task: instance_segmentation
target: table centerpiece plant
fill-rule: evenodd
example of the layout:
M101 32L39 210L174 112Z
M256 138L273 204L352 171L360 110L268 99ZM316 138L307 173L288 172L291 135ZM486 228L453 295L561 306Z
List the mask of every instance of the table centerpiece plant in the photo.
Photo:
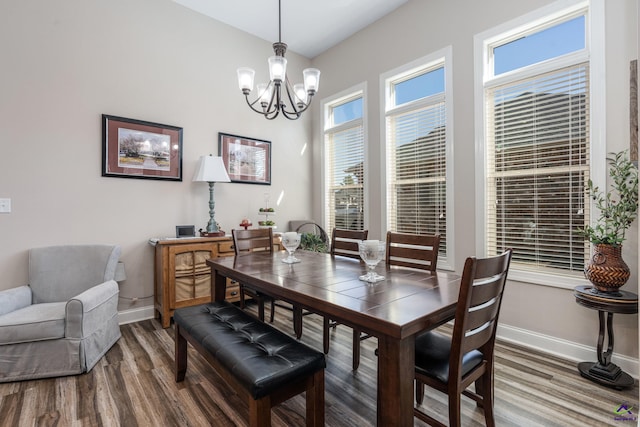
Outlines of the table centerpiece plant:
M607 160L611 182L609 191L602 190L590 180L586 183L585 190L594 203L600 215L593 225L586 225L577 231L593 244L593 254L589 262L584 269L585 276L599 292L615 292L626 283L630 276L630 270L622 258L622 245L625 240L625 233L637 217L638 203L638 169L630 160L626 150L616 153L610 153Z

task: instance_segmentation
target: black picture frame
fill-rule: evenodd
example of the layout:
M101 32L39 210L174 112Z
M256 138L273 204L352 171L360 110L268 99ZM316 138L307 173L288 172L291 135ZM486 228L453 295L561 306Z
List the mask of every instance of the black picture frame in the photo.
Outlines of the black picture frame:
M265 185L271 185L271 142L259 139L240 136L221 132L219 135L219 154L222 158L231 182Z
M102 119L102 177L109 177L149 179L172 181L182 181L182 173L183 129L179 127L139 120L103 114Z

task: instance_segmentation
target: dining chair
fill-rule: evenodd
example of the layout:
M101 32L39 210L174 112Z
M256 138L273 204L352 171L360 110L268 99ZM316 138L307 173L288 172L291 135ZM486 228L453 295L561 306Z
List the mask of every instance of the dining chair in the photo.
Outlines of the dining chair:
M388 231L386 237L386 242L385 261L387 268L393 265L435 272L437 265L440 241L440 234L426 235L408 234Z
M385 263L387 269L391 266L398 266L428 271L432 273L436 272L440 241L440 234L425 234L421 235L415 234L401 233L388 231L386 235ZM362 332L358 330L354 330L353 343L353 369L356 370L359 365L360 355L360 347L359 343L371 337L371 335Z
M360 259L358 242L366 240L368 236L368 230L351 230L334 228L332 232L330 250L331 256L342 256L356 259ZM329 337L330 329L335 327L339 324L327 317L324 317L323 324L323 349L325 354L328 354L330 341ZM352 364L353 370L357 370L359 365L360 353L360 332L353 329L353 360Z
M368 238L368 230L351 230L334 228L332 232L330 251L331 255L335 256L336 255L358 259L360 259L359 248L359 242Z
M462 394L471 398L484 410L485 422L488 427L495 426L493 407L494 383L494 350L496 331L503 293L513 250L508 249L500 255L494 257L479 259L473 257L467 258L463 270L452 335L450 337L435 331L430 331L419 334L415 341L415 387L417 405L414 409L414 416L431 425L440 426L445 425L419 409L423 399L425 384L448 395L449 426L460 426L461 419L460 412L461 398ZM466 389L475 382L475 392Z
M247 253L258 251L273 252L273 235L271 227L263 229L233 229L232 232L234 252L237 257ZM269 302L271 307L271 322L273 322L273 314L275 310L275 303L274 298L262 292L240 283L239 285L240 293L240 308L245 309L245 298L249 297L255 300L258 304L258 316L261 321L264 321L264 308L265 302Z
M252 298L258 302L258 314L261 321L264 321L264 308L265 302L270 303L270 322L273 323L274 319L276 306L287 309L293 312L293 321L296 338L300 339L302 335L302 316L312 313L304 311L300 308L295 306L280 304L271 296L240 283L240 306L243 310L245 306L245 295ZM236 255L243 253L258 251L264 251L273 252L273 236L271 228L264 229L232 230L234 245L234 250Z

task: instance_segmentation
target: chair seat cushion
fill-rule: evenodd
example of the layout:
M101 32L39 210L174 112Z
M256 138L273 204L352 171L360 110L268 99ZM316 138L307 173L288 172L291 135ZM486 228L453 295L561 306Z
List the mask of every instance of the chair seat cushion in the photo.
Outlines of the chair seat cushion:
M56 303L50 303L34 304L24 308L16 310L0 316L0 345L64 338L65 336L65 314L66 302L58 302Z
M420 334L416 337L415 346L415 359L416 371L423 375L434 378L444 383L448 382L449 374L449 363L451 348L451 338L436 332L431 331ZM466 375L469 371L482 362L483 356L481 352L474 350L463 355L462 372L462 376Z

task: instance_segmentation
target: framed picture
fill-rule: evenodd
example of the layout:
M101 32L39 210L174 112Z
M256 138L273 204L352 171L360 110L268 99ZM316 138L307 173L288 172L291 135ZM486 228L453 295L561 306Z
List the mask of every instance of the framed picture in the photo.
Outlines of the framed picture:
M134 178L141 178L163 180L182 181L182 128L155 123L107 115L103 114L102 151L102 176L111 177Z
M232 182L269 185L271 184L271 142L267 141L223 133L219 133L219 152Z

